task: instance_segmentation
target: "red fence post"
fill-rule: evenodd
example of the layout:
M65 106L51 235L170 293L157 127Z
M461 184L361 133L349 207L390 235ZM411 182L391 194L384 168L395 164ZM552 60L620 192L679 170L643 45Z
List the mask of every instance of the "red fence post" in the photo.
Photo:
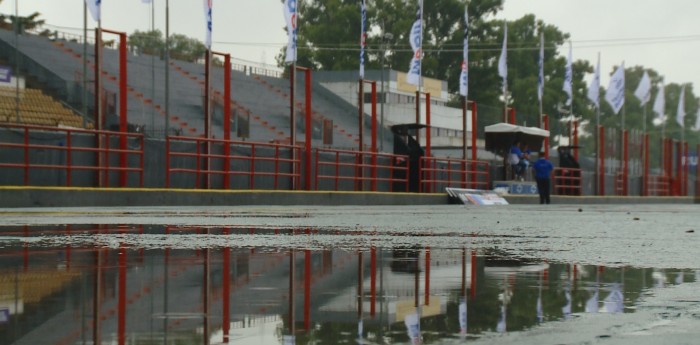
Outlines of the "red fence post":
M127 183L127 158L127 140L126 133L128 132L127 109L127 37L126 33L119 33L119 38L120 42L119 47L119 75L119 98L120 133L121 131L120 138L120 168L122 169L120 172L120 187L126 187Z
M682 190L683 196L687 196L688 195L688 191L689 169L689 162L688 160L689 156L688 147L688 143L686 140L683 144L683 160L682 158L684 170L683 171Z
M516 123L516 115L515 108L508 108L509 116L509 123L515 125Z
M373 81L371 85L372 97L372 105L371 114L372 118L371 129L371 143L372 157L371 161L372 167L372 191L377 191L377 98L376 81Z
M312 144L311 101L311 71L309 68L305 68L305 113L306 111L305 118L305 167L304 190L311 190L311 160L312 156L311 149Z
M576 119L573 123L574 128L573 129L573 143L574 149L573 147L574 153L574 158L578 163L579 159L579 151L578 146L579 142L578 133L578 122Z
M599 126L599 159L600 161L598 174L599 182L599 195L604 197L605 193L605 129L603 126Z
M629 131L625 130L623 132L623 144L624 142L623 151L623 172L622 176L623 184L622 192L624 196L628 196L628 188L629 182L628 184L629 168Z
M472 188L475 188L477 180L477 176L475 172L477 171L477 167L476 163L477 157L477 140L478 136L477 119L477 104L474 100L471 103L472 118L471 121L472 125L471 154L471 158L473 161L471 171L472 169L471 176ZM463 134L466 135L466 133Z
M230 178L229 174L230 168L230 136L231 126L230 122L231 110L231 54L224 54L224 96L223 103L224 112L223 116L224 122L223 126L224 134L223 132L224 144L223 152L224 154L223 185L224 189L230 189Z
M71 179L72 173L72 146L71 139L72 135L70 130L69 129L66 133L66 186L70 187L72 178Z
M674 196L680 196L682 192L681 186L683 178L683 170L682 153L683 155L682 142L677 140L676 145L676 181L674 184Z

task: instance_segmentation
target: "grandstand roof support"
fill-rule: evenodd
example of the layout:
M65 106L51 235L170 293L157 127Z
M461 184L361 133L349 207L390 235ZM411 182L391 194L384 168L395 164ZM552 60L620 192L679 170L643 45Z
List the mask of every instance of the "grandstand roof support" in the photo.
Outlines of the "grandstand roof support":
M371 88L371 152L373 153L371 158L372 166L372 190L376 192L376 184L377 142L377 92L376 81L360 79L359 86L359 97L358 101L359 113L359 151L364 152L364 140L363 136L364 120L364 91L363 86L365 83L370 84ZM362 171L360 168L360 175Z
M311 69L305 67L295 66L295 70L303 71L305 76L305 162L304 185L304 190L311 190L311 162L312 158L311 147L312 142L311 103ZM294 122L292 124L292 133L295 129Z
M124 32L120 32L106 29L102 29L97 31L100 36L99 42L101 39L101 33L107 33L114 34L119 36L119 127L120 133L124 134L128 132L127 105L127 87L128 83L127 78L127 34ZM122 169L119 174L120 187L126 187L127 183L127 171L125 170L127 166L127 137L124 135L120 135L120 166Z
M231 120L231 62L231 54L216 52L212 52L212 55L224 56L224 84L223 107L223 138L226 142L224 145L224 164L223 168L224 170L223 181L224 189L229 189L230 185L230 178L229 174L230 164L229 160L230 150L230 142Z

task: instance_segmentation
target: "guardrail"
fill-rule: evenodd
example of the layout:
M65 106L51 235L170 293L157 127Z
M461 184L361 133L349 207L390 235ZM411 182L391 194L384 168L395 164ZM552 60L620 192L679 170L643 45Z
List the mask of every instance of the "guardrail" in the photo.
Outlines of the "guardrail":
M555 195L582 195L582 170L575 168L565 168L557 167L552 171L553 179L553 189Z
M669 176L657 175L650 175L647 182L648 184L648 196L671 196L671 191L672 181Z
M447 187L453 187L477 189L488 189L490 181L489 178L489 163L485 161L456 159L436 157L421 157L420 161L419 172L420 181L419 192L442 192Z
M221 177L221 186L215 187L229 189L229 178L242 177L246 178L231 181L232 187L251 189L256 189L256 178L272 178L272 189L280 189L281 179L289 179L290 189L299 189L301 160L301 147L299 146L214 139L208 139L197 137L168 136L166 140L166 187L171 187L172 174L194 174L194 188L212 189L211 177L216 176ZM172 146L177 143L196 147L188 150L178 150ZM172 167L173 161L180 159L182 167ZM260 169L259 165L269 165L264 169Z
M74 186L74 171L92 171L98 174L92 186L109 187L111 173L119 173L119 187L126 187L128 183L128 174L138 174L138 186L143 186L144 156L144 135L139 133L123 133L108 131L89 130L73 128L4 124L0 127L14 129L23 134L22 142L9 142L4 138L0 139L0 147L9 150L16 150L21 152L18 156L22 157L21 162L12 162L4 160L13 155L7 154L1 156L0 168L7 169L22 169L24 185L30 185L30 173L34 170L65 170L65 186ZM65 154L61 163L42 163L34 157L47 156L45 151L54 151ZM31 137L30 133L41 132L60 134L52 139L57 144L50 144L42 143L46 138ZM89 141L89 145L81 145L73 139L78 133L87 136L96 136L97 146L94 141ZM137 165L130 165L128 157L136 156L138 161ZM113 137L119 140L119 147L110 146L110 142ZM119 164L110 166L110 159L117 155ZM83 155L80 160L75 156L81 153L86 153L90 156ZM136 143L136 148L128 148L130 138L132 145Z
M368 191L408 192L409 164L408 156L384 153L363 152L358 151L318 148L315 151L315 177L314 182L315 190L324 190L323 181L331 181L331 190L345 190L366 191L365 185L369 184Z

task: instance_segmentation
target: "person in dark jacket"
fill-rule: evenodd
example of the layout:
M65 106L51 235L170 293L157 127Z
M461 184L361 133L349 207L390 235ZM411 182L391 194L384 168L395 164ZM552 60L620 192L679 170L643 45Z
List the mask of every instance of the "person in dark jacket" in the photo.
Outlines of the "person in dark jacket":
M554 168L553 164L546 158L543 152L539 152L538 156L538 160L533 164L533 168L535 171L535 177L537 185L540 198L540 204L550 204L550 194L551 174Z

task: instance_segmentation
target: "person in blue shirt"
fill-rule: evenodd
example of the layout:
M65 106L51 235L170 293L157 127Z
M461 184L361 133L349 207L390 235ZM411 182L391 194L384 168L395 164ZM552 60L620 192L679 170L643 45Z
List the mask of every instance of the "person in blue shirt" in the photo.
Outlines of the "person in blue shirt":
M515 176L514 176L516 180L522 180L522 176L524 172L526 166L523 157L523 153L520 147L520 142L516 140L511 147L508 157L508 161L512 169Z
M544 152L539 152L538 156L538 160L533 164L533 168L535 171L535 177L538 189L540 200L540 204L550 204L550 188L551 174L554 168L553 164L545 157Z

